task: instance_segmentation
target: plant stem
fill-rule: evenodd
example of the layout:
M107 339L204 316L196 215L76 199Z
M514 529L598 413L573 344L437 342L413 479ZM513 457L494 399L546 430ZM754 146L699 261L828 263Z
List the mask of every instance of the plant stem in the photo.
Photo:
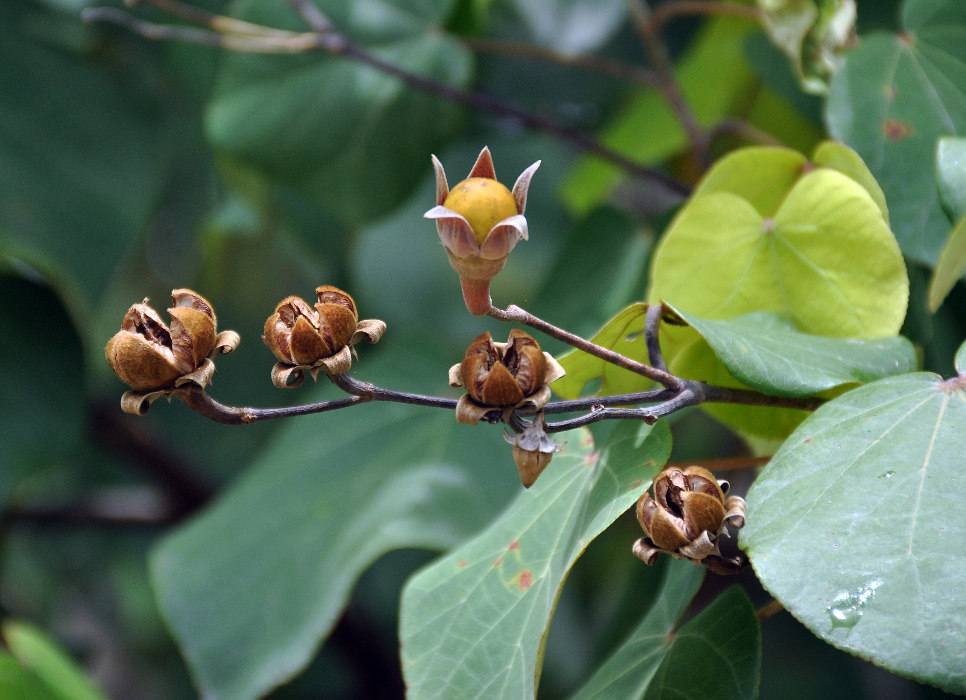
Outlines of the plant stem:
M82 18L89 22L112 22L148 39L183 41L243 52L291 54L319 51L352 59L398 79L416 89L459 104L477 111L514 119L526 127L553 135L583 151L593 154L620 167L635 177L649 181L674 199L682 200L689 194L690 188L658 170L641 165L610 149L586 134L576 131L542 115L524 110L483 94L469 91L410 72L383 60L347 39L315 8L302 0L289 0L314 31L301 33L275 29L201 11L173 0L146 0L147 4L192 20L206 28L165 25L139 19L119 9L110 7L88 8L82 12Z
M756 612L756 616L759 622L760 623L769 618L783 611L784 607L778 601L773 599L761 607Z
M605 361L650 379L672 390L680 390L683 381L665 371L633 360L553 325L531 314L518 306L510 305L504 310L492 306L488 315L496 319L524 324Z

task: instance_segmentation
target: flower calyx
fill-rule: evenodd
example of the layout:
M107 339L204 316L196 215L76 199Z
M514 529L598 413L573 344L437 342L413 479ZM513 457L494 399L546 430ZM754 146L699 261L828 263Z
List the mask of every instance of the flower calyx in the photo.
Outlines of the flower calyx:
M512 455L524 487L529 489L549 464L554 454L562 449L562 446L548 437L545 431L546 426L543 413L537 413L530 426L519 434L513 434L504 430L504 439L513 446Z
M529 186L540 160L529 166L517 179L511 191L497 181L489 148L483 147L466 180L449 189L442 163L433 154L432 159L436 180L436 205L423 216L435 220L438 234L452 266L460 278L464 300L470 313L477 316L485 315L491 307L490 282L503 268L508 255L520 240L528 238L528 224L524 216Z
M745 521L745 501L737 496L725 497L729 482L716 480L711 472L701 466L690 466L681 470L674 468L665 469L654 480L652 485L653 495L646 491L639 499L636 506L637 519L647 536L636 540L632 552L647 564L653 564L659 554L665 553L677 558L685 558L718 574L738 574L748 562L740 552L732 557L723 555L719 548L720 535L729 536L728 528L735 530L742 528Z
M306 371L316 380L320 371L328 375L341 374L350 369L354 354L354 345L363 339L375 344L386 330L386 324L380 320L359 320L355 302L349 294L331 285L323 285L316 289L318 301L313 307L298 296L288 296L277 305L273 314L266 320L262 341L280 361L272 369L272 381L278 388L293 388L301 385Z
M105 348L107 362L118 377L133 389L122 396L121 405L124 411L139 415L145 414L153 401L163 396L169 398L179 390L191 386L203 389L211 380L216 368L211 358L232 352L240 342L240 336L234 331L217 332L216 317L210 302L190 289L176 289L172 291L171 323L167 326L145 298L142 303L132 305L123 318L120 331L109 340Z
M525 331L515 329L510 332L507 343L495 343L488 331L480 335L469 345L462 363L452 366L449 372L450 386L466 388L467 394L460 398L456 410L456 418L460 423L475 424L498 408L501 415L513 410L537 411L547 404L551 395L549 384L564 375L565 369L548 353L541 351L538 343Z

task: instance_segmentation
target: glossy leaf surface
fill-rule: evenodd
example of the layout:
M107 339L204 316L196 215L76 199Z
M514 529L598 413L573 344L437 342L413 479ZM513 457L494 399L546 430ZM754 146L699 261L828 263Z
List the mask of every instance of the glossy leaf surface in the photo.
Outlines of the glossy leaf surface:
M710 321L679 311L680 316L702 335L732 375L747 385L771 395L808 397L841 385L865 383L887 376L913 371L916 367L917 357L912 343L903 337L860 340L809 335L799 332L792 323L780 316L767 312L760 312L725 321Z
M916 373L884 379L848 392L820 408L792 434L753 485L747 496L748 521L739 538L763 584L791 613L824 640L896 672L957 692L966 692L966 668L963 664L962 630L966 627L966 598L949 593L958 590L966 559L962 543L966 537L966 400L960 379L945 382L934 374Z

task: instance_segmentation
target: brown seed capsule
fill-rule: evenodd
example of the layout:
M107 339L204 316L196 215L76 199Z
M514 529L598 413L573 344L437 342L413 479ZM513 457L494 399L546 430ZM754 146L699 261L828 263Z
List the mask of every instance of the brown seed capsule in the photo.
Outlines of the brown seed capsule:
M188 289L177 289L172 292L171 325L167 327L154 309L147 304L148 300L130 307L122 322L121 330L110 339L105 348L106 360L119 378L137 391L146 392L172 385L179 377L195 370L216 349L216 318L211 306L203 297Z
M541 409L550 399L549 384L564 375L563 367L548 353L541 351L537 342L526 331L511 330L507 343L495 343L488 332L480 335L468 347L463 362L450 368L449 379L451 386L464 386L468 392L458 402L456 417L459 422L474 424L497 409L507 410L517 408L532 411Z
M691 466L681 470L672 468L662 471L653 481L653 496L647 492L639 498L636 507L637 518L647 536L638 540L634 546L634 554L650 565L660 553L667 553L677 558L686 558L698 563L705 563L714 571L735 573L743 567L738 560L723 557L718 547L718 537L728 524L736 530L744 525L744 500L735 496L726 498L722 486L707 469L697 466Z
M273 315L268 318L265 324L263 340L266 345L281 362L293 365L311 365L320 359L333 356L350 342L358 324L358 317L354 300L346 292L327 285L317 288L318 302L313 308L300 298L295 296L288 297L278 304Z
M543 354L535 340L525 332L514 329L510 334L506 347L501 353L488 332L479 336L472 342L460 367L462 382L471 398L479 404L494 407L514 406L526 397L534 393L543 386L547 364Z

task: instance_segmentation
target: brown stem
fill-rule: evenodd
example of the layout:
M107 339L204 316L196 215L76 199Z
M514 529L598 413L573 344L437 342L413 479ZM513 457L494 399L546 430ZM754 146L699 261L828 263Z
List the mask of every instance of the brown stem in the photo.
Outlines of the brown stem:
M334 30L328 20L299 0L290 0L315 30L304 33L290 32L239 21L229 17L197 11L195 19L209 29L163 25L139 19L119 9L107 7L89 8L82 12L82 19L89 22L102 21L116 23L148 39L186 41L235 51L265 53L301 53L318 50L337 56L347 57L400 80L413 88L462 105L476 111L514 119L524 126L555 136L583 151L591 153L620 167L635 177L649 181L675 199L683 199L689 195L690 188L659 171L636 163L584 133L573 130L539 114L526 111L483 94L464 90L405 70L370 53ZM184 16L184 6L172 0L151 0L152 4L172 5L178 7L177 14Z
M668 368L664 360L660 344L659 333L659 328L663 310L664 312L663 304L650 304L646 310L645 323L645 339L650 365L664 372L669 372Z
M653 14L645 0L632 0L630 4L636 30L641 38L649 57L654 71L658 78L658 89L670 108L676 115L684 130L695 156L701 165L705 168L711 161L710 145L707 133L698 122L678 82L665 44L660 34L660 24L652 19Z
M189 408L210 419L223 424L232 425L247 424L265 420L318 413L344 408L371 400L357 395L334 400L305 405L275 408L256 408L227 406L218 402L196 385L187 385L186 387L175 391L174 395L184 402Z
M520 323L529 326L593 356L657 382L671 390L679 390L682 386L682 380L660 369L633 360L553 325L531 314L518 306L510 305L504 310L492 306L488 315L499 320Z
M761 607L756 612L756 616L759 622L760 623L778 613L782 612L785 608L778 601L773 599Z
M673 2L661 3L650 12L650 22L659 28L671 20L680 17L697 15L730 16L743 18L760 23L763 15L757 7L750 5L744 5L716 0L677 0Z
M460 37L461 42L475 52L496 54L542 61L570 68L574 68L609 76L638 84L643 87L659 89L660 82L657 76L650 70L600 57L567 53L535 45L512 41L474 37Z

